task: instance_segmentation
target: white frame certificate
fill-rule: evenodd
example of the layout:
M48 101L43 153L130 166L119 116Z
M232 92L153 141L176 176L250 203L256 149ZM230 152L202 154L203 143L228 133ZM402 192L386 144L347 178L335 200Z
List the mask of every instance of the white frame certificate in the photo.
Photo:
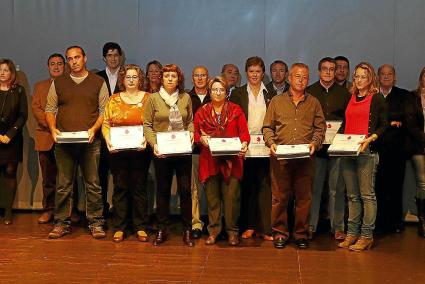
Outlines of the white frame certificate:
M358 156L360 151L360 146L359 142L365 139L365 135L338 134L336 134L331 145L328 149L328 152L329 156Z
M330 121L326 121L326 128L325 139L323 143L324 144L332 144L332 142L338 131L342 123L342 121L334 120L328 120Z
M265 142L262 134L252 134L250 135L251 139L245 157L250 158L266 158L270 157L270 150L265 144Z
M142 143L144 138L143 129L143 125L137 125L135 126L115 126L110 128L110 139L112 146L112 150L133 150L142 148Z
M276 151L277 158L278 160L285 159L293 159L308 158L310 157L310 153L309 144L297 144L295 145L278 145Z
M242 145L240 140L239 137L225 138L221 138L213 137L209 139L208 143L212 156L222 156L237 155L240 153Z
M188 155L192 153L192 145L189 131L172 131L168 132L160 132L156 133L158 149L158 152L163 155Z
M89 142L89 138L88 131L77 131L75 132L61 132L60 135L57 135L57 143L63 144L70 143L87 143Z

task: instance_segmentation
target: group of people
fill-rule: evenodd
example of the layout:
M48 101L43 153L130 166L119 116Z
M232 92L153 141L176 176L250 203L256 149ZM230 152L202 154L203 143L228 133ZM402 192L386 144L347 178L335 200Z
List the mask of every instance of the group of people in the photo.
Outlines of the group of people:
M79 46L70 46L65 53L65 58L60 54L52 54L47 61L50 78L35 84L31 105L37 124L34 149L38 152L43 181L43 212L38 221L44 223L55 222L48 238L59 238L71 232L71 217L74 200L74 184L77 168L81 168L85 189L86 215L93 238L105 238L105 219L112 207L113 242L121 242L133 231L140 242L149 242L149 227L147 182L151 161L155 169L157 228L153 243L156 247L166 241L169 233L169 206L173 175L176 175L183 229L183 243L191 247L195 245L194 239L201 237L204 224L200 215L199 196L204 190L207 202L208 220L206 245L214 245L222 231L227 232L229 246L237 246L241 240L257 236L273 242L275 248L285 248L291 235L299 248L307 248L317 230L321 204L326 204L332 231L339 247L361 252L372 247L375 227L386 232L400 232L403 228L402 193L405 160L412 159L417 184L418 234L425 238L425 159L424 152L425 68L421 71L417 90L409 92L395 86L395 68L387 64L380 66L377 74L371 64L363 61L354 67L352 76L353 82L349 82L350 68L348 59L342 56L322 58L318 64L318 80L309 86L310 68L302 63L294 63L289 69L285 62L277 60L270 65L271 83L264 85L265 65L262 59L256 56L248 58L245 65L247 84L237 87L240 81L239 68L233 64L224 64L221 76L210 77L206 66L195 66L192 73L193 89L187 92L184 86L185 78L180 68L174 64L162 65L157 61L148 62L145 74L139 66L132 64L122 65L122 48L117 43L109 42L103 46L103 57L107 67L96 74L87 70L85 51ZM0 167L4 184L5 224L12 224L12 205L16 189L16 171L22 156L22 130L27 118L27 103L24 88L17 83L16 68L11 60L1 59L0 66ZM351 157L329 157L324 139L329 121L341 121L338 133L365 135L359 146L361 154ZM164 155L158 147L157 134L169 131L188 131L193 148L193 155ZM144 136L137 149L118 151L113 148L110 132L113 127L143 125ZM209 148L210 138L234 138L240 138L241 148L238 155L213 156ZM298 159L277 159L278 145L308 144L310 158ZM252 135L262 135L266 146L270 148L270 157L245 158ZM61 132L88 131L88 143L57 143ZM111 207L107 201L108 171L112 172L114 187ZM344 216L348 199L348 221ZM323 202L322 196L328 196L328 202Z

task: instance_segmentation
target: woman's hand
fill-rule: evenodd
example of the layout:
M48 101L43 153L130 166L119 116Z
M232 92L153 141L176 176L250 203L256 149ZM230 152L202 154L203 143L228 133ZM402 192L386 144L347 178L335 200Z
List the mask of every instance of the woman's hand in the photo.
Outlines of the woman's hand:
M200 138L200 140L201 144L208 148L209 146L209 142L210 136L204 135L203 134Z
M277 145L276 144L272 144L270 147L270 151L272 156L276 156Z
M10 138L6 135L0 135L0 142L4 144L8 144L10 142Z
M194 142L194 133L193 132L189 132L190 134L190 138L192 146Z
M141 143L141 147L137 148L137 151L141 151L145 150L147 145L147 141L145 137L143 137L143 139Z
M109 152L112 153L116 153L117 151L118 150L114 150L109 138L105 138L105 141Z
M243 156L242 157L245 155L248 148L248 144L247 142L243 142L241 147L241 151L239 152L239 156Z
M376 134L374 134L369 137L364 139L365 140L360 141L359 144L361 145L360 148L360 152L364 152L368 147L371 142L375 141L378 137Z
M165 158L165 155L161 154L158 150L158 146L156 143L154 146L154 155L159 158Z

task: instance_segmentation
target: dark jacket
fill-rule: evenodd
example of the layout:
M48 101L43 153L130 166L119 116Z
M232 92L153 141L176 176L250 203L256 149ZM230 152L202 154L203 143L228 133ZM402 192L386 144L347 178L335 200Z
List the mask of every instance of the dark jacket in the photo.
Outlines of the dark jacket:
M230 101L239 105L242 109L245 115L246 120L248 121L248 105L249 101L248 97L247 84L244 85L233 90L230 97ZM273 90L274 91L269 91L263 90L264 99L266 104L267 108L271 100L276 94L277 93Z
M423 108L420 95L416 91L412 91L407 97L405 105L405 127L406 131L405 148L406 153L408 156L415 155L425 154L424 150L425 148L425 142L424 121Z
M267 91L271 93L276 92L276 90L274 88L272 80L271 82L269 82L266 86ZM289 83L287 82L285 82L285 84L284 88L283 93L288 91L290 87Z
M192 103L193 118L195 115L198 109L202 106L212 101L209 93L208 91L203 101L202 103L201 100L195 91L195 88L191 88L193 89L187 93L190 95L190 96ZM193 154L199 154L200 152L200 147L196 142L194 145Z
M114 94L119 92L120 90L118 86L118 82L119 78L117 79L117 83L112 93L111 90L108 77L106 71L107 70L103 70L96 73L96 74L102 77L104 80L107 86L109 92L109 96L113 95Z

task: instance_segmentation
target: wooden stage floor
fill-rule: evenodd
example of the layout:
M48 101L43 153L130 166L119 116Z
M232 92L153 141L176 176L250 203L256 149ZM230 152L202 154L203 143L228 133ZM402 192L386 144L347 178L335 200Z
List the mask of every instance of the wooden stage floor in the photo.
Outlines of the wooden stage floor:
M52 225L37 225L38 213L17 213L12 226L5 226L1 221L0 228L0 283L169 283L357 283L425 283L425 239L418 238L415 226L408 226L404 233L385 236L377 239L376 245L371 251L358 253L337 248L334 240L328 235L318 236L311 244L311 249L300 251L292 244L281 250L275 249L272 244L258 239L243 241L240 247L233 248L227 246L227 242L223 241L214 246L206 246L203 240L198 240L194 249L182 246L181 235L177 232L173 232L171 239L159 247L153 247L151 243L140 243L133 235L117 245L111 241L112 232L108 232L107 238L102 240L93 240L85 227L74 226L72 234L58 240L47 240L47 235Z

